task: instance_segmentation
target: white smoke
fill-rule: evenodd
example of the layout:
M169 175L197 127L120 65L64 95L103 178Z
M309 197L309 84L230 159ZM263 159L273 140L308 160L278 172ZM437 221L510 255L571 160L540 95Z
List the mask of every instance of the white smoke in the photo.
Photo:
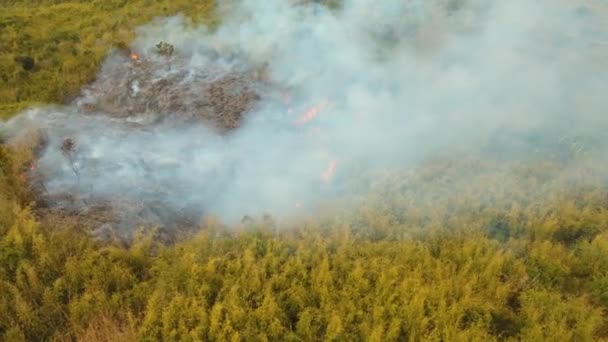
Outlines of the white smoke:
M74 138L79 147L77 160L67 161L58 148L47 148L38 165L48 177L47 192L87 193L100 198L153 199L174 210L188 209L216 215L228 221L266 212L279 216L289 216L304 208L313 208L329 196L365 190L365 180L374 170L392 166L412 165L427 158L486 153L498 150L505 155L527 158L532 156L536 144L555 141L565 133L600 134L607 126L608 90L608 9L599 2L536 1L522 0L503 1L345 0L341 8L335 11L318 4L292 4L281 0L221 2L222 25L215 31L195 27L182 16L159 20L140 28L133 46L149 59L158 40L173 43L176 53L188 60L181 71L195 76L212 67L228 71L266 66L272 84L289 90L291 115L271 89L249 113L239 129L222 136L201 125L165 123L141 129L103 115L83 116L72 107L31 110L6 125L13 128L28 118L49 129L50 146L59 146L66 135ZM330 104L304 125L294 125L294 121L325 100ZM323 173L336 161L335 174L329 184L323 181ZM109 74L119 61L110 57L99 75ZM144 113L134 113L133 118L141 118Z

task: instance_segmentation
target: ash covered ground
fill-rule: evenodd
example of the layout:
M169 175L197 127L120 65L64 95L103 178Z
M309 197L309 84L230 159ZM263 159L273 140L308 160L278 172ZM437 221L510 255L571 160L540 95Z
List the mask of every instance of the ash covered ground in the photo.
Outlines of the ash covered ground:
M94 234L105 239L115 237L126 238L138 227L161 227L166 239L168 234L197 228L204 210L199 206L176 206L167 202L179 184L173 179L180 176L179 169L190 160L194 165L196 158L190 148L201 148L200 144L187 142L174 152L179 155L159 155L153 150L134 146L127 141L121 142L122 137L134 137L145 146L147 140L153 147L167 132L167 137L186 131L193 132L208 141L204 145L221 144L222 136L237 128L247 112L253 108L263 92L267 97L271 86L264 77L262 68L236 70L220 64L226 60L211 61L202 69L187 67L191 60L184 56L115 51L107 60L97 80L83 90L83 94L68 105L49 109L33 110L16 120L26 127L22 132L37 131L36 157L26 175L36 198L36 210L40 217L50 216L76 220L94 230ZM130 192L130 177L144 178L148 188ZM94 180L99 177L105 179L112 178L113 183L99 184ZM124 169L135 166L136 172L124 177ZM213 168L200 177L213 177ZM117 157L111 161L105 156L112 154L113 149ZM165 170L162 177L158 177L160 170ZM215 189L207 189L208 195ZM125 159L118 156L128 154Z
M85 111L96 115L105 114L115 119L145 126L160 124L198 124L202 123L216 131L223 133L238 127L241 117L254 106L260 96L269 85L264 84L262 69L255 70L228 68L213 60L204 69L190 68L187 64L192 61L185 57L178 56L148 55L142 59L135 51L128 55L118 53L110 57L98 80L84 90L84 95L76 100L76 104Z

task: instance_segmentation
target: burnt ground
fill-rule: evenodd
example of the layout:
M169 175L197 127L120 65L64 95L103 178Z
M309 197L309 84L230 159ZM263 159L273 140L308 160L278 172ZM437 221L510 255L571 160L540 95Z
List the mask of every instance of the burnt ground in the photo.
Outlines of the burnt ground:
M203 68L190 66L191 60L183 57L163 57L155 56L133 60L126 56L117 55L96 81L84 90L84 95L75 102L86 112L102 112L114 117L124 119L133 118L133 123L150 124L168 120L179 122L204 122L221 132L227 132L238 127L243 115L252 108L260 98L260 89L264 83L263 70L228 70L212 63Z
M268 86L264 78L264 71L260 69L227 70L210 62L205 68L193 68L189 66L190 59L178 56L152 56L133 59L128 55L116 54L109 59L97 80L85 88L81 96L69 105L76 108L78 115L88 116L103 115L112 117L135 129L170 123L181 124L193 122L202 123L221 134L225 134L239 127L246 113L252 109L260 98L261 88ZM179 236L198 229L202 215L199 208L170 209L162 203L144 199L136 201L116 197L111 200L95 198L87 194L59 193L48 194L45 184L47 177L36 169L35 160L47 149L59 149L66 158L72 158L78 149L78 142L67 137L60 145L50 145L41 130L39 137L39 145L34 152L34 161L25 172L35 204L34 210L41 223L52 221L79 226L91 231L93 236L102 240L129 241L137 229L154 230L157 237L162 241L171 242Z

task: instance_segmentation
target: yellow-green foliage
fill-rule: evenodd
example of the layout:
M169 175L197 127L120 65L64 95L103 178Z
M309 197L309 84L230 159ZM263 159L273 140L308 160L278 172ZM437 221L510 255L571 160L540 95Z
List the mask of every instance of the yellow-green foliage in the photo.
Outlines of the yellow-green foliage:
M396 180L355 204L356 210L339 211L292 226L278 226L269 218L228 229L209 219L198 235L169 247L142 235L128 248L90 240L85 229L65 220L55 222L47 217L43 227L22 204L28 194L16 179L28 154L23 150L2 148L3 201L0 219L3 226L0 239L0 336L7 340L30 340L61 339L104 340L110 336L116 340L358 340L591 340L608 337L604 311L608 308L608 210L605 200L608 193L600 188L580 188L576 191L544 180L543 175L566 171L553 164L503 167L465 163L430 165L411 175L402 185ZM464 171L477 170L469 176Z
M93 80L100 64L110 48L128 44L133 38L133 28L158 16L172 15L181 12L205 23L212 24L214 5L212 0L195 1L183 0L138 0L132 1L118 0L72 1L17 1L5 0L0 3L0 120L34 103L55 103L64 101L77 95L82 85ZM27 70L17 61L21 57L32 57L36 64L31 70Z

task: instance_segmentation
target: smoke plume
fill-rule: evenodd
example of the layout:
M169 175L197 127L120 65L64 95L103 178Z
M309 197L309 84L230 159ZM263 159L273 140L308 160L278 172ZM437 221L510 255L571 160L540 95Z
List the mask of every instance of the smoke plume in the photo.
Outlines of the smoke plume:
M183 16L160 19L138 29L133 48L141 60L155 62L153 69L128 77L133 60L112 52L100 72L99 79L70 106L31 109L3 126L13 133L32 123L45 129L49 141L38 162L48 193L86 194L91 199L142 201L173 210L216 215L231 223L245 215L269 213L283 218L315 207L330 197L364 191L375 171L391 167L410 167L431 158L479 155L488 158L542 158L544 151L565 135L599 136L608 126L608 97L604 94L608 86L608 8L599 1L521 0L503 1L451 0L345 0L337 10L315 3L296 4L281 0L220 2L222 24L214 31L195 26ZM230 110L217 105L217 94L206 90L207 85L232 75L252 75L258 72L264 76L236 77L233 88L246 82L248 91L256 94L237 125L221 132L207 120L182 120L177 112L187 113L194 108L216 108L220 116ZM163 100L149 94L142 103L133 100L142 92L152 92L162 78L170 82L169 105L149 105ZM117 116L106 109L82 114L83 102L115 101ZM160 40L175 46L174 59L165 61L153 51ZM242 99L228 89L221 92L230 102ZM74 152L60 148L67 137L74 142ZM119 93L107 100L109 91ZM180 99L171 103L171 93Z

